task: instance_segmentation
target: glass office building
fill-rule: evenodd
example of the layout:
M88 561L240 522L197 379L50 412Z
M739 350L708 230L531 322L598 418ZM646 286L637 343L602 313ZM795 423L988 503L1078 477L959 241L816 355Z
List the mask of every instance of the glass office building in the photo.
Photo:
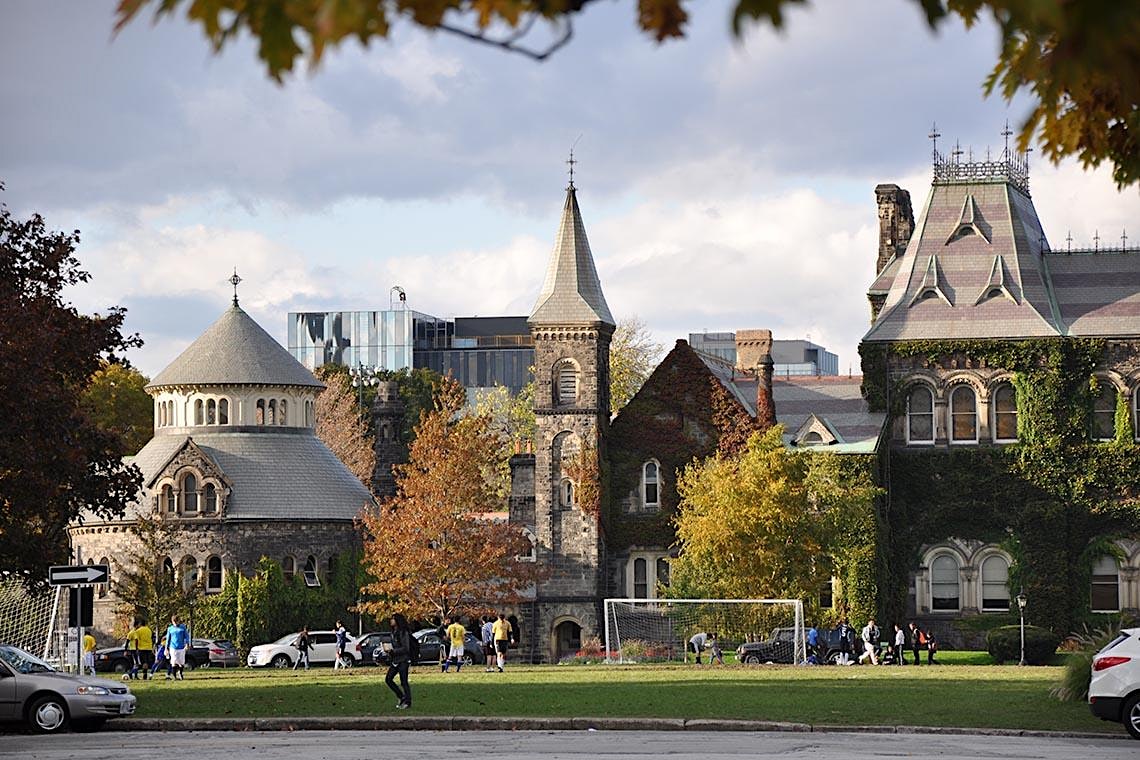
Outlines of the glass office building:
M838 375L838 356L822 347L807 340L773 340L771 354L774 364L774 375L779 376L827 375L832 376ZM717 357L734 365L736 361L736 336L734 332L689 333L689 345L701 353Z

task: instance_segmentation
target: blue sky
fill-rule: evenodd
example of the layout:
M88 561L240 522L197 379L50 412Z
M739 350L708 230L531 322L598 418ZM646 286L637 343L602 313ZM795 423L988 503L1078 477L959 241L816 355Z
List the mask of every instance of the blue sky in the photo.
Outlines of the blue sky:
M810 337L840 354L840 368L859 370L855 348L867 324L866 297L876 251L874 184L894 181L911 191L917 212L929 190L930 122L938 121L944 143L1000 147L1002 124L1022 117L1025 105L983 98L980 85L995 60L998 39L990 23L968 32L952 22L933 35L911 0L828 0L791 13L785 34L758 27L738 43L730 37L727 1L694 2L689 39L658 45L636 30L633 1L599 4L577 20L572 43L543 64L399 24L391 40L364 49L352 42L279 87L266 78L247 40L214 57L198 30L175 18L153 25L144 17L113 37L113 1L74 2L10 0L0 8L0 102L0 177L8 187L2 198L18 215L38 211L55 227L83 230L80 257L94 280L69 295L84 311L127 305L129 326L147 342L131 359L153 376L227 307L230 271L239 269L243 306L282 342L288 310L385 307L392 285L404 286L412 308L441 316L528 313L539 290L563 198L567 150L577 140L579 200L610 308L618 318L638 315L665 345L691 331L767 327L779 338ZM1140 195L1116 192L1108 172L1033 162L1033 197L1052 241L1116 238L1131 221L1140 237Z

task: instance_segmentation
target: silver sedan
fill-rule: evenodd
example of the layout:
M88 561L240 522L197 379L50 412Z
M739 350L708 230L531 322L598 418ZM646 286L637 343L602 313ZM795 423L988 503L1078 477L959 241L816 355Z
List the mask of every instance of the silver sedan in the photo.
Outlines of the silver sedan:
M106 679L73 675L55 670L45 662L17 647L0 644L0 721L24 721L34 731L40 733L58 732L70 724L79 729L96 729L109 718L134 714L138 702L126 686Z

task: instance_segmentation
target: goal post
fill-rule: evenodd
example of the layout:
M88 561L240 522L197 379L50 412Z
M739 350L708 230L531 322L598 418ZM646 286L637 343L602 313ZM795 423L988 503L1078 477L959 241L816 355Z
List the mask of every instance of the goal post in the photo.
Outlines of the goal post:
M61 587L42 589L32 589L20 578L0 576L0 643L18 646L33 654L49 660L56 652L57 615L59 608Z
M606 598L603 603L606 662L612 664L635 662L682 662L687 659L689 639L697 633L717 633L719 648L728 654L744 643L777 640L784 642L779 649L786 654L785 662L802 665L808 660L803 602L797 599L654 599Z

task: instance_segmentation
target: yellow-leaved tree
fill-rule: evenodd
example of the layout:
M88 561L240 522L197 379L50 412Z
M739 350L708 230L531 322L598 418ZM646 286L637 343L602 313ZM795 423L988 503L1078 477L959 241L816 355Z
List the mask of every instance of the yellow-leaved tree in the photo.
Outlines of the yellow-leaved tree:
M880 491L863 468L846 468L838 455L815 450L793 451L784 446L780 425L763 432L752 434L743 448L735 454L718 453L703 462L695 461L680 473L677 486L681 500L675 520L680 554L671 564L669 596L676 598L796 598L811 602L838 566L862 559L860 531L873 531L864 538L874 540L873 504ZM859 614L873 599L854 601Z
M497 493L495 473L501 442L488 416L466 413L464 387L447 378L440 389L433 409L421 417L407 463L396 467L397 495L363 514L365 567L372 580L361 590L371 598L362 603L362 611L381 617L400 611L412 619L485 612L514 601L540 576L535 562L528 559L532 546L520 528L507 523L502 496Z

